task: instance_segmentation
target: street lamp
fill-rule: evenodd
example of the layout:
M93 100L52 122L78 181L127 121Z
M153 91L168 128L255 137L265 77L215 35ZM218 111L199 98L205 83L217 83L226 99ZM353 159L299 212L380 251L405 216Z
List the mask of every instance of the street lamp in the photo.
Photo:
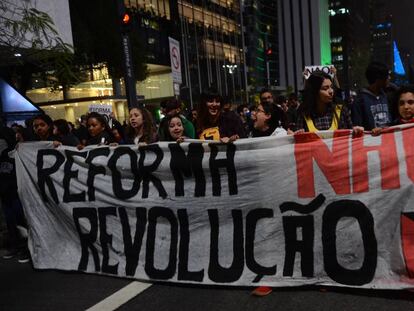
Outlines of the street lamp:
M226 67L228 71L231 76L232 80L232 88L233 102L235 102L235 88L234 73L237 68L238 68L237 64L228 64L221 66L226 69Z
M229 64L221 66L224 68L227 68L229 73L229 74L233 74L236 69L238 66L235 64Z

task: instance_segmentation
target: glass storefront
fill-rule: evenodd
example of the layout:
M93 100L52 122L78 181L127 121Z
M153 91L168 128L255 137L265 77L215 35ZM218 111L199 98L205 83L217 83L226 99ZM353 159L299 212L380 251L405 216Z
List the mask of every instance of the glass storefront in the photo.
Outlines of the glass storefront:
M52 91L50 88L38 88L27 91L26 96L39 106L54 119L63 119L75 123L81 115L87 113L90 105L111 105L114 113L116 117L121 123L127 119L128 111L127 103L124 96L125 92L124 86L122 80L120 82L120 94L114 94L113 81L104 73L100 72L93 73L92 78L97 80L77 84L67 90L65 99L64 101L63 90ZM170 67L148 64L149 75L146 80L137 83L137 95L144 98L144 103L149 101L153 103L168 97L174 97L173 84Z

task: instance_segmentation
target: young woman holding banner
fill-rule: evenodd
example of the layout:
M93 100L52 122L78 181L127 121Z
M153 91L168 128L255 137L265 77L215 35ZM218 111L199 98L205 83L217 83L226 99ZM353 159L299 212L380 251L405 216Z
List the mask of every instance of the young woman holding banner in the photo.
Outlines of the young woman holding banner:
M142 143L149 144L157 141L158 139L151 114L146 108L132 107L129 112L129 124L126 130L126 136L125 140L126 144L133 144L137 145Z
M200 140L214 140L226 143L234 141L245 136L243 125L241 120L237 114L231 111L223 111L223 100L221 96L213 90L209 90L209 91L201 95L201 101L198 106L197 117L197 134Z
M189 136L186 132L183 124L183 120L180 115L176 114L171 116L167 116L165 121L163 125L164 127L163 131L164 133L164 141L170 141L183 142L183 140Z
M286 116L283 109L271 103L263 102L254 109L252 114L253 126L252 137L277 136L282 136L287 135L286 126Z
M363 131L363 127L353 127L349 112L346 106L341 104L335 103L334 98L334 91L331 78L328 74L321 72L315 72L317 73L312 73L305 83L303 102L298 110L297 131L296 133L305 132L316 132L324 130L353 129L355 135L360 135Z

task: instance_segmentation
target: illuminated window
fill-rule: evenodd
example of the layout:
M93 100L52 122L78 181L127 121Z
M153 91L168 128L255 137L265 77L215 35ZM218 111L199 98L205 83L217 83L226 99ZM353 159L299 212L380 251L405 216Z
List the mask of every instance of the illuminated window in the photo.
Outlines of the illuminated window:
M205 51L207 56L211 58L215 58L216 57L220 59L226 59L228 62L233 63L239 63L240 61L240 56L238 52L240 50L236 47L225 43L224 44L220 42L214 41L208 39L203 42Z
M170 20L170 12L169 1L167 0L124 0L125 6L128 8L133 8L142 9L148 12L150 12L158 16L165 17Z

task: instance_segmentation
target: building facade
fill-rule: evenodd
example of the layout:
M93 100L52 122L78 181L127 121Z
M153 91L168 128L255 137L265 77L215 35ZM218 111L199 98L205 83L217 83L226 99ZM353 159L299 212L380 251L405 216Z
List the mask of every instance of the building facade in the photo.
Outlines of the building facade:
M346 95L351 90L361 88L365 83L365 69L370 59L370 17L369 2L363 2L355 0L329 0L329 7L332 63L337 70L337 75L342 89L346 90Z
M386 64L389 68L393 68L393 44L394 40L393 33L393 26L391 5L391 1L387 0L370 0L371 23L371 43L370 47L372 59Z
M248 81L251 91L257 92L264 87L274 89L279 85L279 57L278 24L277 1L265 0L248 0L244 2L244 10L243 15L244 19L245 41L245 47L248 75Z
M278 17L280 80L279 84L281 88L297 91L303 89L303 73L305 66L316 65L326 65L331 63L330 33L328 0L315 0L317 1L303 0L294 1L286 0L278 0Z
M197 103L200 94L209 88L213 88L234 103L238 103L242 101L245 95L244 58L242 47L241 16L240 2L236 0L179 0L172 15L179 21L179 35L176 39L180 41L181 47L183 83L181 87L181 97L193 106Z

